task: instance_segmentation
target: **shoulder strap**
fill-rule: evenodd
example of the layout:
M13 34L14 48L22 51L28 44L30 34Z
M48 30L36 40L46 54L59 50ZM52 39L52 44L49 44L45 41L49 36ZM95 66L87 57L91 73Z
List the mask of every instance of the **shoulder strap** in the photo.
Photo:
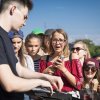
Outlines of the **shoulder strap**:
M46 60L46 67L47 69L47 64L49 60L49 57L51 56L47 55Z
M70 53L69 57L70 65L71 69L72 69L72 55ZM71 70L71 71L72 71L73 70Z

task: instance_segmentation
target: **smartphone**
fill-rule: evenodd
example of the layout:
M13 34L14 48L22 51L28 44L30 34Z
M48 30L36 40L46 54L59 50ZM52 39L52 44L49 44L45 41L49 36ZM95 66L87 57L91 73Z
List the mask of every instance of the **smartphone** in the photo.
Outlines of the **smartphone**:
M60 58L62 61L64 59L64 55L61 55Z

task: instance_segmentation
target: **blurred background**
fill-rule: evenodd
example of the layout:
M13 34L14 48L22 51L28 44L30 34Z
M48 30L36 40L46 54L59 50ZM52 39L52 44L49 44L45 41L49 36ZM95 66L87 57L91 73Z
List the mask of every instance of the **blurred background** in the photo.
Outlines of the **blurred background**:
M100 0L33 0L34 4L34 8L33 9L30 13L29 15L29 19L27 20L26 25L22 30L23 30L25 36L30 33L33 29L38 28L42 29L44 31L49 28L62 28L67 32L69 39L69 43L71 43L79 39L83 39L89 46L91 54L94 55L95 53L100 54Z

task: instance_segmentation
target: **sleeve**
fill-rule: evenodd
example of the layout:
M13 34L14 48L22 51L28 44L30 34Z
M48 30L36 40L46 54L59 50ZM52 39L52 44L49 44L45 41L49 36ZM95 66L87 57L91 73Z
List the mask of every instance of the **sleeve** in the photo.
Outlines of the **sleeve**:
M46 61L42 60L40 60L40 64L39 71L40 72L42 73L46 68Z
M27 66L30 70L35 71L34 67L33 58L32 60L31 56L27 55L25 55Z
M81 62L77 59L73 59L72 62L72 67L71 65L72 69L71 67L71 73L75 76L77 89L79 89L80 90L82 85L83 79L82 71L82 67Z
M0 64L8 64L8 61L6 55L6 51L3 45L2 40L0 37Z

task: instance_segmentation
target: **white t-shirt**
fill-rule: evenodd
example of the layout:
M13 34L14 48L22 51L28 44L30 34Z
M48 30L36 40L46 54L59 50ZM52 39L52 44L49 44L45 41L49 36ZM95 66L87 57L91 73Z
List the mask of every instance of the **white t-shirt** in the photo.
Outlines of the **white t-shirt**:
M31 57L31 56L25 54L24 57L25 55L25 66L30 69L30 70L35 71L34 69L34 65L33 60Z

